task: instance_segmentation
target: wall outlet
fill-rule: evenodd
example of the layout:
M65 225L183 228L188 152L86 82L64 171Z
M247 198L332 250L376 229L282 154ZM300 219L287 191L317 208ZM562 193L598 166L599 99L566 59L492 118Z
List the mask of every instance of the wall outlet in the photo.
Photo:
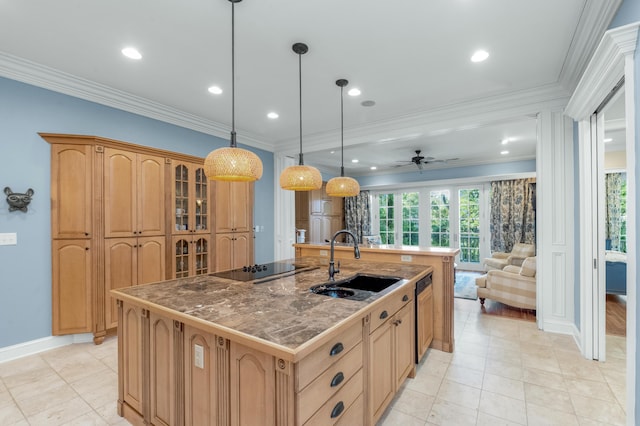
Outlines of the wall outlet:
M328 251L326 250L319 250L319 255L322 256L327 257L328 255Z
M194 363L195 367L203 369L204 367L204 357L203 346L196 344L194 346Z
M17 233L0 233L0 245L17 245Z
M412 256L410 255L401 255L401 261L404 262L412 262Z

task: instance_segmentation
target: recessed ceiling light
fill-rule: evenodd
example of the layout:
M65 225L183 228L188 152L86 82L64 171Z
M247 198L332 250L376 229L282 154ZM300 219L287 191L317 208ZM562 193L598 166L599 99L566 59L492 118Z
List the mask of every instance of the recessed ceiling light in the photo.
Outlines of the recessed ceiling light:
M121 50L121 51L123 55L131 59L133 59L138 60L142 58L142 56L138 50L132 47L127 47Z
M357 163L360 161L357 159L352 159L351 162L353 163Z
M478 50L472 55L471 60L473 62L481 62L485 60L489 57L489 53L483 50Z
M361 92L358 88L353 88L348 91L348 95L353 96L358 96L362 93Z
M605 143L610 142L614 139L610 138L605 138L604 141Z
M501 141L502 145L504 145L508 144L510 140L509 138L506 138Z
M505 150L500 152L501 155L505 155L509 154L509 151Z
M212 86L208 88L208 91L213 94L218 95L223 93L222 89L218 86Z
M333 150L329 152L331 153L329 154L333 154L336 152Z
M277 119L279 116L280 115L275 112L269 112L267 115L268 118L273 119Z
M378 168L375 166L371 166L370 168L371 170L375 170Z

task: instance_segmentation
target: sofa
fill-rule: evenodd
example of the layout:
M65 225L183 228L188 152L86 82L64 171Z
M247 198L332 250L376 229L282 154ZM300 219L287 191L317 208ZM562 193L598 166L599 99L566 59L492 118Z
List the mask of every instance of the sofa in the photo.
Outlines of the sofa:
M626 270L627 258L626 253L616 251L608 250L605 251L606 271L606 293L609 294L626 295L626 283L627 277Z
M477 293L481 303L483 306L487 298L493 300L515 307L534 310L536 309L536 256L525 258L520 266L508 265L501 270L489 270L486 275L476 278Z
M533 244L521 243L516 243L511 252L493 252L491 258L485 258L483 261L484 269L485 271L496 270L500 270L509 265L520 266L525 258L535 256L535 247Z

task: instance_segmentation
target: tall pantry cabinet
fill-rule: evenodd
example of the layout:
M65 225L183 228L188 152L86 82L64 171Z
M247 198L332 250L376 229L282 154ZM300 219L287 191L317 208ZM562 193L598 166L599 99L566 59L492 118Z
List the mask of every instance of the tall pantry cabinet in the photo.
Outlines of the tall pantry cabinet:
M205 176L202 158L91 136L52 134L40 134L51 146L52 309L52 331L54 335L93 332L95 343L101 343L108 332L117 326L117 308L109 295L112 289L212 272L215 261L213 206L215 187ZM244 213L253 209L253 191L247 189L240 213L227 212L221 207L215 211L223 216L249 221L238 228L252 230L252 216ZM223 192L221 202L230 209L228 192ZM244 188L253 188L248 183Z

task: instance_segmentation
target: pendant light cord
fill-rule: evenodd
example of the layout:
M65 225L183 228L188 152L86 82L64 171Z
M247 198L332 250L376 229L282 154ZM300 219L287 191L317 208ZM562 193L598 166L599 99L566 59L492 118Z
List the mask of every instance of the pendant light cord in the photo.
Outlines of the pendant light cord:
M340 87L341 93L341 177L344 177L344 121L343 100L343 93L344 87L342 86Z
M298 54L299 58L299 132L300 146L299 161L299 165L304 165L303 159L302 142L302 79L301 60L302 54L300 53Z
M232 42L231 51L231 60L232 80L231 84L232 104L232 118L231 143L231 147L237 147L236 139L235 122L235 15L235 2L232 2L232 22L231 29L232 33L231 38Z

